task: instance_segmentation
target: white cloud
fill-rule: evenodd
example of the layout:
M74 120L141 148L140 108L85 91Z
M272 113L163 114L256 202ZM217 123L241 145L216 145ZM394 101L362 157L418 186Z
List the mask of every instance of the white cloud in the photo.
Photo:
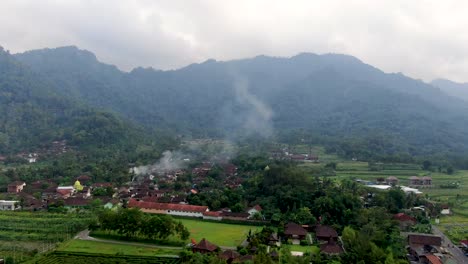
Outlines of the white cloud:
M468 27L468 18L465 13L468 7L468 1L407 1L403 0L381 1L368 0L354 1L290 1L256 0L145 1L101 0L97 1L57 0L9 0L1 2L0 17L0 44L14 53L36 48L75 45L93 52L104 62L115 64L127 70L137 66L151 66L164 69L181 67L193 62L198 62L211 58L222 60L255 56L261 54L280 56L290 56L300 52L328 53L333 52L353 55L388 72L403 72L413 77L428 80L439 77L445 77L460 81L468 81L468 35L464 33Z

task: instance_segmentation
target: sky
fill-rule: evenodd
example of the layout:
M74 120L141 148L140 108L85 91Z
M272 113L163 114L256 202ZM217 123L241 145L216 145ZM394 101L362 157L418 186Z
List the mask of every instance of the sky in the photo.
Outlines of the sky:
M387 72L401 72L414 78L429 81L436 78L445 78L460 82L468 82L468 15L468 1L357 0L296 1L254 0L170 0L166 1L150 0L62 0L2 0L0 11L0 46L14 53L41 48L74 45L93 52L103 62L116 65L126 71L138 66L160 69L174 69L209 59L226 60L253 57L259 55L289 57L301 52L324 53L340 53L352 55Z

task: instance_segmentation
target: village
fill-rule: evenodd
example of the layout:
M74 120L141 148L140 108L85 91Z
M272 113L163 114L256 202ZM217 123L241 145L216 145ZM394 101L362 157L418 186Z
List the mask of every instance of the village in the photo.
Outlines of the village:
M261 204L255 203L236 208L222 207L220 203L216 206L201 205L198 199L200 195L212 193L218 189L239 190L249 181L248 174L244 169L241 174L238 167L229 161L222 160L217 162L203 161L191 167L172 169L154 167L150 170L133 176L131 181L120 186L110 182L94 182L90 175L79 175L68 185L61 185L51 179L32 182L14 181L7 185L7 192L1 195L10 199L0 200L0 210L16 210L62 212L78 212L95 207L100 207L112 210L120 208L137 208L147 214L169 215L178 218L201 221L249 225L254 226L265 226L254 234L245 235L240 243L234 247L212 242L209 237L204 237L199 240L191 239L190 248L193 253L218 255L229 263L249 261L253 260L259 251L265 251L271 259L278 260L281 254L279 249L289 246L292 256L302 256L312 248L332 258L344 254L347 249L344 242L335 227L325 224L319 219L312 224L305 224L292 221L273 222L271 215L265 214ZM393 221L397 222L406 245L408 260L412 263L451 263L458 251L467 250L467 240L462 240L459 245L454 245L442 234L432 234L431 225L428 219L434 218L437 224L440 216L451 214L450 207L446 204L427 202L393 215ZM361 197L364 206L372 206L374 193L400 188L408 196L422 197L423 193L419 190L433 187L432 177L426 176L411 176L405 179L409 186L400 186L401 177L390 176L386 178L376 177L374 181L355 179L355 182L368 189L367 195ZM270 160L288 160L292 162L320 164L319 155L272 152ZM421 233L415 232L415 227L426 226L426 231ZM261 170L269 170L268 165Z

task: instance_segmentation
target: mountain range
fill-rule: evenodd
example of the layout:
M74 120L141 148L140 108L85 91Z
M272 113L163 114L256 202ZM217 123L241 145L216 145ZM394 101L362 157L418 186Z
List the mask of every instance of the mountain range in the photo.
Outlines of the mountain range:
M326 143L340 149L346 156L361 155L365 158L376 154L395 155L430 155L444 153L465 154L468 149L468 104L462 95L449 92L437 82L430 84L406 76L400 73L386 73L351 56L336 54L320 54L302 53L290 58L259 56L253 58L227 61L210 60L175 70L163 71L150 68L136 68L129 72L120 71L117 67L100 62L93 53L71 46L52 49L35 50L13 55L2 55L0 64L7 60L25 70L28 80L42 80L18 84L17 88L37 92L38 96L49 94L53 97L72 101L113 117L122 122L150 129L168 130L181 135L196 137L217 137L233 139L244 136L279 137L283 139L298 137L317 143ZM2 85L0 99L5 100L7 93ZM12 77L7 73L0 75L0 82ZM44 116L54 116L51 112L45 111ZM47 106L55 106L55 102L47 102ZM2 117L7 109L0 109ZM75 124L72 118L67 125ZM27 102L34 105L35 101Z

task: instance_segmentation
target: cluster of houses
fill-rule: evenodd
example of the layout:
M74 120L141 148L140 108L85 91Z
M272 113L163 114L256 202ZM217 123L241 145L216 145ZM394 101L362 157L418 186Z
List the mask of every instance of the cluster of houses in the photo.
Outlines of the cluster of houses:
M282 238L279 238L277 233L272 233L268 238L268 243L267 252L274 260L278 260L279 256L277 249L281 244L281 241L299 245L299 241L309 239L311 243L313 238L309 235L313 232L315 235L315 240L320 246L321 253L322 252L329 255L338 255L344 252L341 241L336 231L331 226L318 225L311 227L305 226L290 222L284 226L284 234ZM217 254L222 259L226 260L227 263L240 263L254 260L258 248L254 246L249 246L249 242L245 241L242 245L243 247L248 249L247 254L243 255L234 250L226 250L222 251L220 247L203 238L200 242L192 241L191 247L193 252L196 252L204 254ZM300 256L300 252L293 252Z
M270 154L271 159L282 160L290 160L300 162L313 162L318 163L319 159L318 155L312 153L311 149L308 154L303 154L295 153L291 152L288 148L281 148L283 149L279 149L271 151Z
M33 210L41 210L46 209L53 205L62 205L67 208L76 208L89 206L93 200L92 191L101 188L112 187L111 183L95 183L89 186L82 184L80 180L84 183L91 181L91 177L84 175L78 177L73 185L67 186L59 186L54 181L48 180L36 181L28 185L22 181L15 181L9 184L7 190L9 196L15 198L7 201L4 200L0 201L0 210L14 210L18 209ZM107 196L99 197L106 207L113 207L121 202L117 199L113 199L112 194Z
M58 141L54 141L50 144L40 149L35 152L21 152L11 156L8 156L11 158L21 159L26 161L29 163L36 163L40 159L47 157L58 156L68 152L70 148L67 144L67 140L62 140ZM0 155L0 162L4 162L7 161L8 157L3 155Z

